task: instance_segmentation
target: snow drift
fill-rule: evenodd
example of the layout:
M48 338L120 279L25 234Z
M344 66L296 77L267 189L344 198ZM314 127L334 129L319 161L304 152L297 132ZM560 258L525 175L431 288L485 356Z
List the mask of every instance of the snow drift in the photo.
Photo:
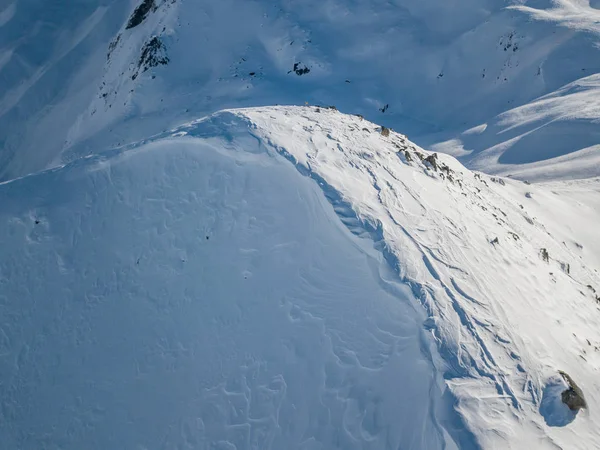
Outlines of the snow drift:
M593 227L600 215L586 200L590 188L585 184L536 186L468 171L452 157L425 152L397 133L382 137L380 127L361 118L317 107L274 107L221 112L138 143L74 161L64 166L0 185L0 309L1 440L10 448L315 448L551 448L590 449L600 437L597 406L600 396L599 274L600 243ZM565 385L557 376L562 369L578 383L591 407L574 415L557 399ZM556 220L556 210L573 214L580 222Z

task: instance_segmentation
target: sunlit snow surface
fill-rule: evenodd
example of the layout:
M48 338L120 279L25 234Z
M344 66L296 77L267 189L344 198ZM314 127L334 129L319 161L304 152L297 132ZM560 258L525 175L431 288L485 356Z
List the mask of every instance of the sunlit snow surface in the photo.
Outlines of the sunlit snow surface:
M359 114L402 132L423 147L452 153L470 168L537 181L600 176L599 136L600 11L596 0L397 0L384 2L373 0L154 0L155 7L137 27L127 29L129 17L142 0L72 0L67 7L62 0L0 0L0 180L7 180L67 162L105 148L131 143L224 108L285 104L334 104L342 111ZM154 37L162 41L170 63L140 71L139 64L145 44ZM294 72L294 66L311 72Z
M124 448L314 449L455 448L450 432L469 449L473 441L460 422L431 356L435 349L421 325L426 316L411 293L367 239L359 239L342 224L316 184L298 174L294 167L247 136L245 124L225 125L233 116L225 114L220 120L193 127L205 140L164 139L124 152L86 159L60 169L1 185L0 332L0 439L6 448Z
M449 156L439 155L437 169L422 159L430 155L397 133L383 137L378 126L360 118L313 107L274 107L223 112L141 142L0 185L0 414L0 437L8 448L273 448L324 449L549 448L592 449L599 440L600 362L599 257L597 182L534 185L470 172ZM557 370L565 370L578 382L592 408L569 417L557 398Z

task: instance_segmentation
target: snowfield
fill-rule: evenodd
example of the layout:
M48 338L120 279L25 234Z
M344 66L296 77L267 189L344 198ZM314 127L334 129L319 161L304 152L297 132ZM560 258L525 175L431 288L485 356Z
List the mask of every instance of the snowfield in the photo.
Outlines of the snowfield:
M597 0L398 0L387 2L371 0L210 0L79 0L67 8L58 0L0 0L0 180L4 181L68 162L103 149L135 142L194 119L228 108L286 104L326 104L402 131L421 146L457 156L468 168L537 181L600 176L598 123L599 119L600 17ZM132 27L128 26L139 5L149 4Z
M600 441L600 0L76 0L0 0L0 448L14 449L399 450L540 449L599 450Z
M556 449L595 449L600 441L600 328L600 249L597 180L530 184L469 171L451 156L424 151L399 134L382 135L380 127L362 118L312 106L255 108L224 111L134 144L77 160L53 169L0 184L0 437L6 448L400 449ZM559 399L567 384L558 371L566 371L581 388L590 407L573 414Z

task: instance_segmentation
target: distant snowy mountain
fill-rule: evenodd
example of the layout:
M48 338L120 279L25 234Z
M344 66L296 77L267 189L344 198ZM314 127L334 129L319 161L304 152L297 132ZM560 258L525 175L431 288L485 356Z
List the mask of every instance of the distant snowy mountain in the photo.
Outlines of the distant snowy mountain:
M358 117L318 107L274 107L224 111L135 144L84 158L54 169L0 184L0 311L0 402L0 438L7 448L100 448L339 449L546 448L593 449L599 440L600 362L600 244L596 230L600 209L589 202L600 197L589 181L532 186L522 182L470 172L450 156L426 152L400 135ZM573 414L560 399L569 386L562 370L579 386L591 407Z
M596 1L580 0L398 0L390 3L371 0L307 0L302 2L253 0L198 1L194 0L103 0L71 2L68 8L57 0L4 0L0 5L0 178L5 180L50 167L108 147L130 143L223 108L277 104L326 104L400 130L422 146L458 156L470 168L539 181L599 176L598 93L600 12Z
M11 449L461 449L599 449L600 441L600 153L600 4L599 0L218 0L19 0L0 0L0 447Z

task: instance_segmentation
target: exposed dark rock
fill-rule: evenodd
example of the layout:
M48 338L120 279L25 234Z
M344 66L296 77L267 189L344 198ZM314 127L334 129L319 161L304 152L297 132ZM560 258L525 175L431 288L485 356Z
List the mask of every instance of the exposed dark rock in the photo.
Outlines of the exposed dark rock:
M429 163L433 169L437 171L438 170L438 166L437 161L438 157L437 153L433 153L426 158L425 157L424 162Z
M126 27L126 29L130 29L135 27L139 25L146 19L148 15L151 11L155 11L157 8L154 0L143 0L141 4L135 9L130 18Z
M159 37L155 36L143 46L140 58L138 62L138 66L135 72L132 76L132 80L136 79L140 72L145 72L150 68L168 64L170 60L166 52L166 47L160 39Z
M109 45L107 56L107 60L110 60L112 53L113 52L120 41L121 37L120 33Z
M542 248L540 251L540 254L542 258L545 262L549 262L549 254L546 248Z
M491 241L491 244L496 245L494 244L499 244L499 238L497 237Z
M287 73L294 72L297 74L295 75L301 76L309 73L310 69L306 66L301 66L301 62L295 63L294 64L292 71Z
M381 129L381 135L385 137L389 137L390 133L390 129L384 126L382 126Z
M567 383L570 388L562 392L561 396L562 402L566 404L572 411L577 411L582 408L587 408L587 403L585 399L584 395L582 391L568 374L563 371L559 371L560 374Z

